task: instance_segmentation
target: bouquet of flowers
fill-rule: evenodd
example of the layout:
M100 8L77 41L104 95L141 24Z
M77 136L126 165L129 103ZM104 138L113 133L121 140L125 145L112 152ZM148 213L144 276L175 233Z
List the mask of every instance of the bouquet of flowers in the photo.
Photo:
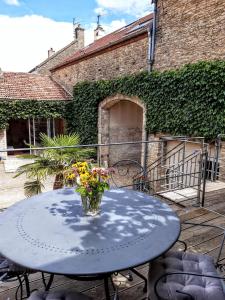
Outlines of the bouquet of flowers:
M91 210L92 213L98 210L100 205L102 196L105 190L109 189L109 180L110 176L114 171L112 168L94 167L90 163L84 162L78 162L74 164L73 163L71 171L67 176L67 180L75 182L76 186L76 191L81 195L83 206L85 211Z

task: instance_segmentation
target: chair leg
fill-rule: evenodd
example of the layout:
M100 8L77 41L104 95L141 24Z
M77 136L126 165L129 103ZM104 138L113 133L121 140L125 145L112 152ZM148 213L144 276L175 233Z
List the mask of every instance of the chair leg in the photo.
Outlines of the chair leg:
M52 284L54 278L54 274L50 274L50 277L48 283L46 283L46 280L43 272L40 274L42 275L42 279L45 289L45 291L49 291L50 288Z
M28 276L27 274L24 274L24 278L26 289L27 299L29 297L31 293L30 292L30 286Z
M16 300L21 299L19 300L26 299L30 296L31 292L30 291L30 286L28 276L26 273L22 275L17 275L17 278L19 282L19 286L18 287L15 294L15 298ZM26 294L26 296L23 296L23 282L25 282ZM18 293L20 290L20 296L18 299ZM24 279L21 279L22 278Z
M147 278L135 269L133 268L129 269L136 275L139 277L144 280L144 285L143 292L146 293L147 291Z
M20 275L17 275L17 278L19 282L19 285L16 291L15 295L15 299L18 300L18 299L22 300L23 298L23 287L22 283L23 283L20 277ZM20 290L20 298L18 298L18 293Z
M54 274L51 274L48 282L45 289L46 291L50 291L49 290L52 284L54 278Z

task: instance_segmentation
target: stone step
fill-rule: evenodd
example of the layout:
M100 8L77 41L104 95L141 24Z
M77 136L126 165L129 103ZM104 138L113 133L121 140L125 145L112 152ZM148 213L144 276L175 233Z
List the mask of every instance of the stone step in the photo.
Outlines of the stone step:
M179 189L180 190L159 193L161 197L162 197L175 202L179 204L180 202L180 205L183 201L196 198L197 197L198 187L189 187L191 188ZM206 194L209 195L221 194L221 193L225 192L225 182L218 181L214 182L208 181L206 183Z

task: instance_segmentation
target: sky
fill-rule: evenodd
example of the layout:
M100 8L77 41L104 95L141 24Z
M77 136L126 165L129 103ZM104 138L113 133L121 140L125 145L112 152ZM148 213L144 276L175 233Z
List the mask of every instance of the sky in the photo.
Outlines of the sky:
M48 49L52 48L56 51L62 48L73 41L73 17L85 30L85 45L90 44L93 40L93 31L96 26L97 14L101 15L100 22L106 33L109 33L130 23L152 11L151 0L0 0L0 67L2 71L27 72L47 58Z

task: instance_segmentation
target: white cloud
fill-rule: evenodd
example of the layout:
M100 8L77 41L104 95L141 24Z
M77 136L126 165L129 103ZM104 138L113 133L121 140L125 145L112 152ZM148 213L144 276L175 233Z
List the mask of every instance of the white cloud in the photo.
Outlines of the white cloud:
M96 0L98 5L103 8L112 10L122 12L133 15L137 17L139 17L145 15L151 11L152 11L152 7L151 2L150 0Z
M5 3L9 5L19 6L20 4L18 0L4 0Z
M104 16L107 15L107 11L103 8L101 7L99 7L95 9L94 12L98 15Z
M73 35L72 23L58 22L38 15L34 15L19 17L12 17L0 15L0 26L1 30L0 37L0 41L1 45L0 50L0 66L3 71L28 71L47 58L47 50L52 47L53 49L58 50L72 41Z
M57 51L70 43L73 39L73 28L72 23L62 22L57 22L51 19L36 15L32 15L20 17L11 17L3 15L0 15L0 26L1 30L0 35L0 68L4 71L22 71L27 72L47 58L48 49L52 48ZM126 25L124 20L115 20L108 24L101 24L107 33L111 32ZM94 37L93 31L96 27L96 22L87 26L85 34L86 45L92 42Z
M125 26L126 24L125 20L123 19L121 20L113 20L110 24L102 23L101 21L101 26L102 26L105 32L105 34L108 34L116 30ZM96 27L96 23L91 23L85 31L85 44L87 45L93 42L94 38L94 30Z

